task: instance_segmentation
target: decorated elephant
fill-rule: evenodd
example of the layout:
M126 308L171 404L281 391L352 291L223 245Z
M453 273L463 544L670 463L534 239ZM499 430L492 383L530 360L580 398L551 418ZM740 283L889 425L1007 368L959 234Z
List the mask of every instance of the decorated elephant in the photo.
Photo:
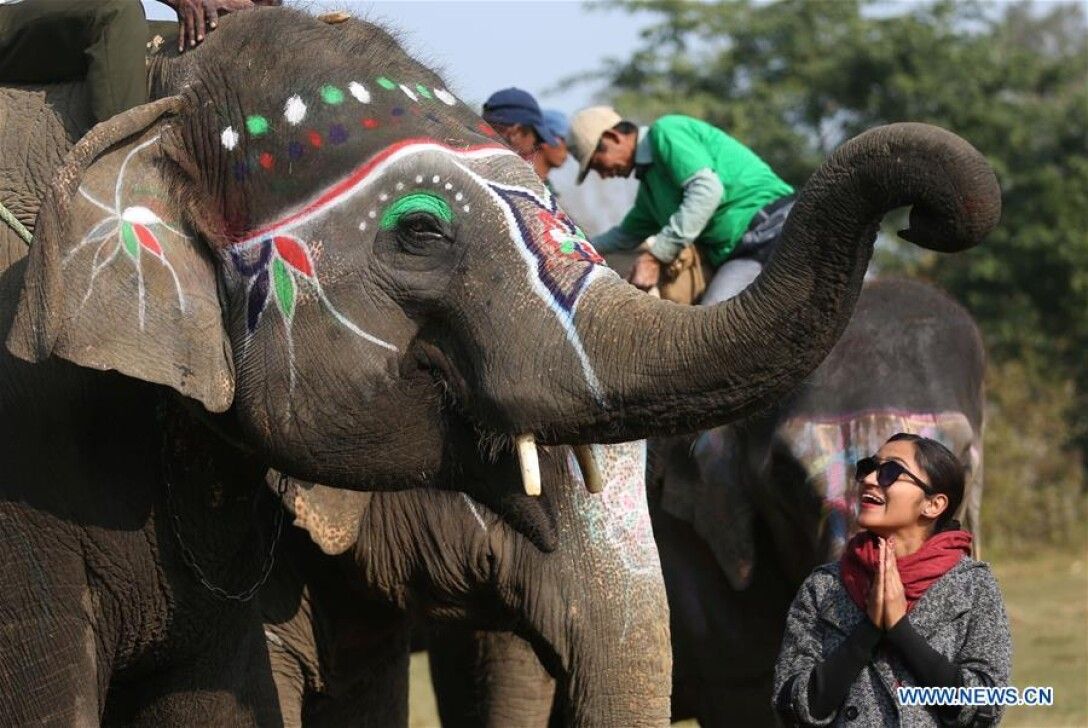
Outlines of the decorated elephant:
M553 468L541 471L536 447L621 441L715 425L773 403L815 367L844 328L857 296L879 220L887 209L913 203L909 239L950 250L971 246L994 225L1000 208L996 179L977 151L947 131L909 124L878 129L844 146L814 178L795 208L779 253L748 292L718 307L691 310L648 299L612 275L531 170L430 70L412 60L382 28L354 20L331 25L291 9L267 8L227 16L201 47L155 67L155 100L98 125L75 144L56 170L33 170L7 183L41 200L27 256L21 240L5 237L8 266L0 277L1 326L8 352L0 358L5 474L0 498L3 632L0 636L0 723L273 724L280 720L260 614L250 599L271 571L280 525L263 483L269 466L294 478L350 489L473 488L473 472L520 472L526 491L565 486ZM510 487L471 495L505 518L537 522L550 518L542 502ZM10 113L2 134L34 144L49 125ZM591 483L595 465L580 457ZM609 604L586 618L608 617Z
M644 442L594 447L605 487L601 495L587 493L571 448L542 448L542 467L547 481L563 485L545 489L540 501L555 520L538 527L555 530L556 550L545 553L486 507L462 493L427 490L375 494L293 485L286 500L316 546L295 533L260 596L285 725L386 726L406 724L409 616L520 634L529 665L545 664L558 677L563 724L624 726L659 725L668 719L671 666L665 593L646 502ZM488 691L472 691L466 698L495 725L518 726L527 719L524 702L502 692L503 677L495 676Z
M859 493L852 473L855 462L874 453L893 433L910 432L939 440L960 457L968 473L964 502L958 516L968 529L978 533L982 478L983 382L985 356L981 336L970 315L944 293L923 282L887 278L866 285L848 327L825 361L789 399L761 416L711 430L698 438L676 438L654 451L656 497L651 506L668 591L674 651L674 716L698 718L701 725L774 724L770 708L770 679L789 605L800 584L815 566L837 558L855 529ZM722 654L738 655L738 659L720 660Z
M937 439L959 455L969 474L959 518L977 533L982 485L983 380L985 357L980 334L969 314L942 292L918 280L886 279L866 285L845 333L819 368L780 405L743 421L696 434L652 442L650 507L668 595L673 655L672 719L697 718L701 726L776 725L770 705L770 682L788 608L801 582L815 566L837 557L854 529L858 494L852 471L855 462L874 453L895 432L911 432ZM434 673L440 712L455 725L489 725L514 703L523 718L510 725L545 726L553 706L551 676L526 655L526 646L516 635L445 635L431 648L439 665L458 665ZM476 685L485 685L484 712L464 696Z

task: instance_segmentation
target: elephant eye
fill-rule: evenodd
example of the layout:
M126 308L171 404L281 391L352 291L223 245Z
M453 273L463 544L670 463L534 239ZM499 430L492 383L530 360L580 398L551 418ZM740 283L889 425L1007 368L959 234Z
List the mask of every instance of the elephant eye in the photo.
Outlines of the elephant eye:
M411 193L392 202L382 215L380 227L384 230L395 230L399 241L410 252L425 252L429 246L447 241L451 238L450 229L453 219L452 211L448 203L441 197L432 193Z
M410 252L425 252L425 249L433 245L444 243L449 239L448 228L443 222L426 212L417 212L403 216L397 223L397 236L404 247Z

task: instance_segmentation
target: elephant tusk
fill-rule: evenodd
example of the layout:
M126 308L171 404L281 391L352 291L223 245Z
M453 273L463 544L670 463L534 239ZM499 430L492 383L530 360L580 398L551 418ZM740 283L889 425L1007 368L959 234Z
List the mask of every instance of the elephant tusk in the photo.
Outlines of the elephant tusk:
M591 445L576 445L574 449L577 461L582 470L583 478L587 491L591 493L596 494L603 492L604 488L604 480L596 461Z
M530 434L524 434L515 437L515 445L519 462L524 491L528 496L539 496L541 492L541 479L538 456L534 436Z

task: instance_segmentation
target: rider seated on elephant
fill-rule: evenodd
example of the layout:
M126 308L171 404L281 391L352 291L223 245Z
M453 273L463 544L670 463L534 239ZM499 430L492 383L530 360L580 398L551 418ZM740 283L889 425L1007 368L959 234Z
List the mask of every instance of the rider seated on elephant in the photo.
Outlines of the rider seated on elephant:
M894 690L901 686L960 688L1005 686L1009 678L1011 651L1009 627L999 588L987 565L969 557L972 536L952 517L964 498L965 468L951 451L935 440L901 432L891 437L874 456L858 461L855 474L860 491L859 533L848 543L840 562L818 567L802 585L790 609L774 679L774 707L790 725L840 725L857 720L856 725L993 725L1000 717L999 706L927 706L902 704Z
M666 115L648 127L639 127L605 105L584 109L573 117L570 148L580 165L579 184L591 169L603 178L636 176L640 182L635 203L619 225L592 239L600 253L644 246L629 277L631 284L648 291L681 270L701 267L700 257L717 271L702 297L704 306L736 295L757 277L793 203L793 188L779 177L755 153L717 127L684 115Z
M145 61L148 28L140 0L0 0L0 81L9 83L42 84L86 80L93 119L98 123L148 101ZM283 0L158 0L177 11L179 52L204 40L205 31L217 28L217 16L256 6L280 5Z
M483 105L482 117L520 157L531 164L539 177L547 183L547 177L552 168L549 159L553 159L560 145L560 140L546 121L538 103L531 94L521 89L511 87L493 93ZM566 154L564 145L562 155L564 162Z

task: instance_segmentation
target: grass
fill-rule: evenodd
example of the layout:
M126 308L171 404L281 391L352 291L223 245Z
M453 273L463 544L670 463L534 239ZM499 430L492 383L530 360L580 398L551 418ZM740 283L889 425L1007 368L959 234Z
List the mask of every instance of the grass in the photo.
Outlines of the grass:
M1021 688L1029 686L1053 686L1055 705L1048 707L1013 707L1008 710L1003 726L1088 726L1088 552L1083 548L1072 552L1051 551L1024 558L993 556L992 564L1004 596L1013 634L1013 657L1012 684Z
M1081 728L1088 725L1088 551L1083 548L1076 551L1048 551L1027 557L988 555L1004 595L1013 635L1013 668L1011 684L1020 688L1031 686L1050 686L1054 687L1055 705L1048 707L1014 707L1009 709L1002 724L1009 727L1064 726ZM410 728L438 728L439 724L425 654L414 654L411 663L410 714ZM695 727L694 720L679 725Z

